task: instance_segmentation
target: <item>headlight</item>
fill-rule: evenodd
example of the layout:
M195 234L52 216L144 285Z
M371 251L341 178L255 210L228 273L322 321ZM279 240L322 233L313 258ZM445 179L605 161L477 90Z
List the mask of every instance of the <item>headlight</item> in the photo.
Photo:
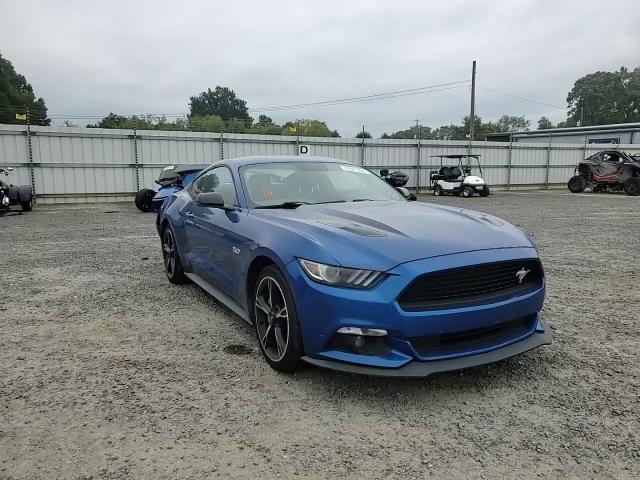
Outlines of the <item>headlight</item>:
M352 288L357 289L365 289L373 287L384 275L384 273L376 271L347 268L323 264L302 259L298 260L306 274L313 280L320 283L338 287Z

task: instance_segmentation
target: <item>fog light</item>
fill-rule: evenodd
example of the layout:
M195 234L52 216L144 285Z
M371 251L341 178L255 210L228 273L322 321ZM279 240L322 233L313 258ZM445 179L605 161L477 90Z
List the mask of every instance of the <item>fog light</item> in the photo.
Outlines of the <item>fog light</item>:
M365 346L366 342L365 338L362 336L358 335L354 337L353 343L354 347L358 350L360 350Z
M371 329L356 327L342 327L334 335L328 345L329 348L346 352L364 355L381 355L386 353L391 349L388 340L387 331L382 329Z

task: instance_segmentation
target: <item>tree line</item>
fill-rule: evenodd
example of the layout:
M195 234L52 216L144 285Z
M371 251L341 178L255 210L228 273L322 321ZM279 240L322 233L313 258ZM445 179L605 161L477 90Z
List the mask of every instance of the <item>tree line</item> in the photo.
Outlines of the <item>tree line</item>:
M173 130L207 132L247 133L270 135L293 135L327 137L339 137L339 131L330 129L326 122L316 119L300 119L277 124L268 115L260 115L256 121L250 116L246 101L238 97L234 91L228 87L218 86L213 90L209 89L189 98L189 111L187 115L170 120L161 115L143 115L127 116L111 113L94 124L86 127L149 130ZM567 96L567 119L555 125L546 117L540 117L536 124L537 129L636 122L640 122L640 67L630 70L622 66L619 71L607 72L600 71L583 76L576 81ZM25 122L15 114L29 112L30 122L35 125L47 125L51 124L44 99L35 97L33 89L24 76L16 72L11 62L0 55L0 123L17 124ZM415 138L445 140L458 140L468 138L472 119L468 116L459 124L444 125L436 128L420 125L390 133L384 133L381 138ZM477 116L473 118L475 139L484 139L487 133L529 130L531 122L523 116L502 115L498 120L485 122ZM358 134L358 138L370 138L371 134L365 131Z

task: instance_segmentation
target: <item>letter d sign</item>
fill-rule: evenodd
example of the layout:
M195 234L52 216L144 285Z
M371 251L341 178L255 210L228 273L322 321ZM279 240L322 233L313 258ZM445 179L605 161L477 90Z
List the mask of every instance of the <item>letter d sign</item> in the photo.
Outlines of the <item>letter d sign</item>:
M298 148L298 154L301 155L309 155L310 151L309 146L307 145L299 145Z

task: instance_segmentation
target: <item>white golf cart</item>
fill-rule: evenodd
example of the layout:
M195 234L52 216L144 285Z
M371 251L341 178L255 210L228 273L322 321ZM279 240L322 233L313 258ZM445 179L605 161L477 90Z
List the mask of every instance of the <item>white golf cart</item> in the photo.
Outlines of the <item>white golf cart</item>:
M476 193L483 197L487 197L490 192L489 186L485 182L482 177L482 171L479 160L479 155L457 154L450 154L446 155L433 155L432 157L440 158L440 169L430 171L430 180L431 188L435 196L440 196L446 194L458 195L466 198L471 197ZM479 176L472 174L471 165L471 159L475 159L477 166ZM457 160L457 165L449 166L443 165L443 159L450 159ZM469 159L466 166L463 163L463 159Z

